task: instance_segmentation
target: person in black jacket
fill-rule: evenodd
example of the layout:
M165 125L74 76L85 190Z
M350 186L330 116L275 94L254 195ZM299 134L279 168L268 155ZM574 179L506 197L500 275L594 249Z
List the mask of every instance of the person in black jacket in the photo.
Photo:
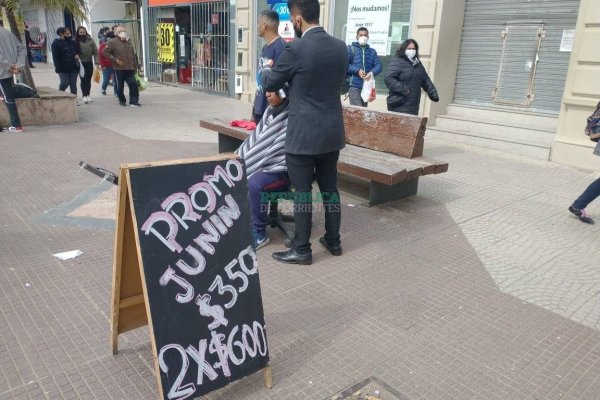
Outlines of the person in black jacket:
M71 32L69 28L64 27L57 30L58 38L54 40L51 46L53 61L55 68L55 72L59 75L60 81L58 90L65 91L68 86L72 94L77 95L77 78L79 71L79 49L77 43L71 38Z
M25 42L27 49L27 55L28 63L30 68L36 68L33 64L33 57L30 45L34 45L36 44L32 39L27 25L25 25Z
M294 30L298 39L287 45L273 68L264 68L262 72L263 86L267 92L276 92L288 81L290 85L288 128L285 143L286 163L290 179L296 190L294 198L294 210L296 233L294 248L289 251L273 253L273 258L280 262L299 264L312 264L312 253L310 241L312 218L312 182L315 176L320 189L325 213L325 234L318 242L334 256L343 254L340 239L341 210L339 193L337 187L337 165L340 150L345 146L345 136L342 107L339 94L346 75L348 60L347 48L344 42L329 35L319 24L320 5L318 0L289 0L288 5Z
M417 42L413 39L407 39L401 44L396 53L389 63L387 69L385 76L385 83L389 90L388 103L388 111L418 115L421 95L421 88L426 91L430 99L435 102L439 101L438 93L435 87L419 59L418 46Z

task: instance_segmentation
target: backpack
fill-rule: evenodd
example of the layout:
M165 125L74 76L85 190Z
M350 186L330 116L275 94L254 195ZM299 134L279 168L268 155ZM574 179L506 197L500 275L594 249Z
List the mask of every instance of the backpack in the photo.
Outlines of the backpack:
M600 102L599 102L596 109L592 115L587 119L587 124L585 130L585 132L592 141L597 142L600 140Z
M13 84L13 88L14 98L26 98L39 97L36 90L25 84L20 82L18 83Z
M347 73L346 78L343 83L341 90L341 95L347 95L349 91L350 85L352 78L352 74ZM349 44L348 49L352 54L352 59L353 61L356 52L356 48L354 46L350 45Z

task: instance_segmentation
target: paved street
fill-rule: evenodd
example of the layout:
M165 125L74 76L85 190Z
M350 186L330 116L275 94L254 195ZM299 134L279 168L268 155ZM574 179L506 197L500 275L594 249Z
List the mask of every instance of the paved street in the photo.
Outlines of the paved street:
M372 375L396 390L400 399L599 399L600 390L600 225L586 226L567 213L567 207L598 174L600 163L594 173L484 149L427 139L424 155L449 162L448 173L420 178L419 195L368 209L361 198L343 186L342 257L332 257L313 240L314 263L310 267L275 264L270 253L283 248L283 236L274 231L270 245L257 252L274 382L272 390L264 387L262 374L255 374L209 395L207 399L326 399ZM28 127L23 134L0 134L0 399L157 399L157 388L147 327L121 335L119 355L112 356L110 345L110 313L116 191L112 185L77 167L80 160L115 171L120 163L188 158L217 153L216 134L198 128L198 119L213 116L229 119L248 118L251 106L231 99L153 84L141 94L142 109L120 107L113 96L101 96L98 84L92 84L93 103L79 106L80 122L68 126ZM39 66L33 73L38 86L57 86L58 79L49 66ZM83 255L64 262L52 254L79 249ZM316 213L312 238L323 234L323 214ZM600 201L587 209L600 223Z

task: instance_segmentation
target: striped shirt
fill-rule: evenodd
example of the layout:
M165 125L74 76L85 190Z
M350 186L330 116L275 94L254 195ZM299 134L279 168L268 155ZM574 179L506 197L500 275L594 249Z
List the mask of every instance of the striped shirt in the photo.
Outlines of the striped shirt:
M284 172L287 170L285 162L285 142L288 120L288 104L287 103L275 108L269 105L262 117L255 130L242 144L236 153L245 161L247 177L250 178L254 173L259 172L271 173Z

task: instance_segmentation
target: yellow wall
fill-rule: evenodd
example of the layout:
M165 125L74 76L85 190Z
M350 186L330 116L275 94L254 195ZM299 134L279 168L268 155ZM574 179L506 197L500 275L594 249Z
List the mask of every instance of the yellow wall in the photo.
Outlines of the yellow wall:
M600 98L600 5L598 0L582 0L581 2L576 30L559 119L557 132L551 156L552 161L587 169L600 170L600 158L592 154L594 143L588 139L584 132L587 117L592 113Z

